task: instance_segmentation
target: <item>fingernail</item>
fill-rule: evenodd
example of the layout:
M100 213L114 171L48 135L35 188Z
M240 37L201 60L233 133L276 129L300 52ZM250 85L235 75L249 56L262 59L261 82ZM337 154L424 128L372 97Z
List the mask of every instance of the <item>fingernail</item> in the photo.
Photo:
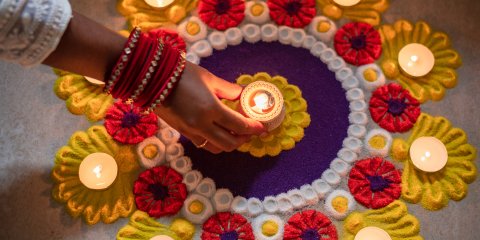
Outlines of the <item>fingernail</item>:
M259 135L261 137L267 137L269 133L268 132L264 132Z

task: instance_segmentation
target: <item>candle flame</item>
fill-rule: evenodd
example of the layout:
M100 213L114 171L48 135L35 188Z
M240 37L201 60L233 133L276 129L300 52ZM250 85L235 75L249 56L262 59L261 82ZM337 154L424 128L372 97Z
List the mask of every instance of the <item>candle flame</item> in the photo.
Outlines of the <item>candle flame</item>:
M161 7L163 6L163 0L157 0L158 6Z
M415 56L411 56L411 60L415 62L418 60L418 56L414 55Z
M100 178L101 177L101 173L100 173L102 169L102 165L99 165L93 169L93 172L96 173L97 178Z
M425 154L426 157L430 157L430 152L427 151Z
M268 100L268 96L264 93L263 93L254 97L254 100L257 107L261 109L266 109L268 104L267 105Z

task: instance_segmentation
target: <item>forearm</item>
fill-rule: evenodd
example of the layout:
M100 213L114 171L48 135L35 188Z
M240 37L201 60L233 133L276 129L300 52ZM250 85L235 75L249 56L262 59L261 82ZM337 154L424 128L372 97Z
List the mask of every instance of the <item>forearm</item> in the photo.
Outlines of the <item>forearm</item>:
M95 78L99 80L103 80L107 77L119 58L127 41L127 38L78 13L74 12L71 20L56 49L43 62L43 64L78 74Z

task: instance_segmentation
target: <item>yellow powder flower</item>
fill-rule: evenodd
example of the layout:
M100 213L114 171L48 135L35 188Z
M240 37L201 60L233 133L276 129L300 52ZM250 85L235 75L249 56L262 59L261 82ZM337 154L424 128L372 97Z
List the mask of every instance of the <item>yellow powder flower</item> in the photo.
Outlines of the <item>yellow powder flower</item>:
M143 0L117 0L117 10L126 17L128 28L131 31L135 27L140 27L144 33L152 29L163 27L175 28L177 24L185 18L189 12L197 6L199 0L175 0L171 5L161 8L156 8L149 5Z
M455 69L462 65L462 60L459 54L455 50L451 49L451 42L447 34L433 30L426 22L418 22L414 25L406 20L400 20L393 25L384 25L380 27L378 31L381 37L384 57L380 65L387 78L397 80L403 88L408 90L414 98L416 98L420 103L424 103L429 99L435 101L439 101L445 96L446 90L456 86L458 82L458 76ZM422 77L414 78L409 76L400 70L398 59L399 51L406 45L411 43L418 43L424 45L432 51L435 59L434 67L429 73Z
M133 185L137 177L137 172L139 168L138 157L135 150L135 146L131 145L123 145L113 140L106 130L104 126L95 125L91 127L85 132L76 132L70 138L68 145L60 148L55 157L55 164L52 171L51 178L53 183L52 196L58 203L65 204L66 212L74 218L81 216L86 224L91 225L95 224L99 221L106 223L112 223L121 217L129 217L136 209L136 205L134 200ZM102 191L92 190L83 185L80 181L78 173L80 165L84 158L90 154L95 152L107 153L115 159L118 167L118 174L116 179L110 187Z
M319 9L321 10L323 15L337 22L342 17L350 19L356 22L364 22L369 24L373 26L379 25L381 21L381 13L387 10L390 4L389 0L361 0L358 4L351 6L347 7L338 5L332 0L315 0L318 4Z
M54 85L54 93L60 98L66 100L66 107L72 114L79 115L85 115L90 122L95 122L103 120L109 107L113 105L113 97L103 92L103 86L98 86L91 83L85 79L85 77L67 72L59 69L54 69L54 72L58 77Z
M195 233L195 228L193 224L186 220L180 218L176 219L172 222L171 226L167 226L160 223L155 220L155 218L152 218L145 212L137 210L131 217L129 221L129 224L120 229L117 235L117 240L148 240L156 236L161 235L165 235L170 237L176 240L187 240L192 239Z
M369 210L363 213L355 212L351 214L344 220L343 225L346 235L344 239L347 240L354 240L356 234L362 229L366 227L372 226L380 228L386 231L390 236L394 240L408 239L409 240L424 240L419 234L420 230L420 224L417 218L410 214L408 214L408 209L406 205L398 199L387 206L383 208L373 210Z
M476 158L476 149L467 142L467 137L464 131L459 128L453 128L448 120L442 117L433 117L427 114L422 113L417 120L407 141L399 138L393 140L391 154L393 159L397 161L402 161L405 163L401 185L402 189L401 198L410 203L421 203L425 209L432 210L439 210L447 206L449 199L456 201L463 199L467 195L468 189L468 184L472 183L476 178L478 174L475 166L473 162ZM445 146L448 152L448 159L444 168L439 171L432 173L427 173L416 169L410 159L409 153L409 149L412 143L418 138L424 136L432 136L440 140Z
M310 116L306 111L307 109L307 103L302 97L300 89L296 86L288 84L287 79L280 76L271 77L269 74L262 72L254 75L253 77L249 75L242 75L237 80L237 84L248 84L255 81L266 81L275 84L281 91L283 95L286 112L285 118L280 126L269 132L268 137L262 137L254 136L237 150L244 152L249 152L256 157L261 157L267 154L271 156L276 156L283 150L290 150L295 146L295 142L299 142L304 136L304 128L308 127L311 121ZM231 101L223 99L222 102L234 110L237 111L239 101Z

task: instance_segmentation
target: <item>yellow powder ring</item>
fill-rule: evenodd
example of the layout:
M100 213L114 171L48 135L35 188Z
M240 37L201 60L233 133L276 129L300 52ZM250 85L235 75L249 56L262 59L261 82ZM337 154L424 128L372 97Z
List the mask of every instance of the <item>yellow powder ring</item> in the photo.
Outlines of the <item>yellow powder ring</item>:
M243 91L240 98L239 105L239 112L248 117L261 122L267 127L269 131L273 130L281 124L285 116L286 112L284 105L284 101L283 96L279 88L273 84L268 82L261 81L257 81L247 85ZM275 103L272 110L267 113L261 114L255 112L249 107L249 102L259 90L266 90L274 97Z

